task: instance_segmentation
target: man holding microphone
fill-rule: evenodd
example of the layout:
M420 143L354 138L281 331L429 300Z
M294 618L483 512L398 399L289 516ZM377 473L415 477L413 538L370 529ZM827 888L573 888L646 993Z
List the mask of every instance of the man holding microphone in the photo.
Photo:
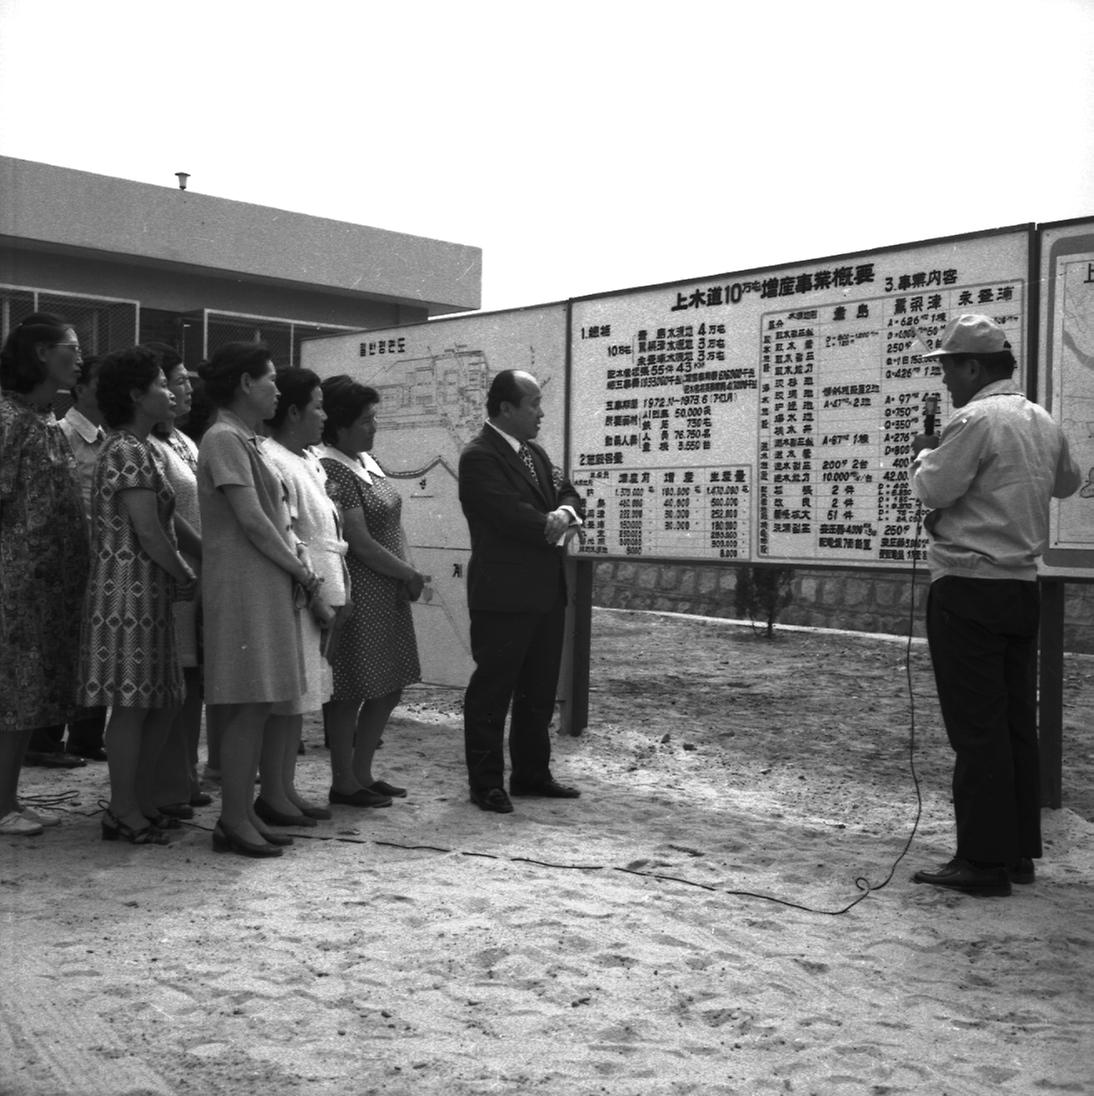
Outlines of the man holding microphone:
M1037 562L1047 545L1050 499L1073 495L1082 481L1062 432L1045 409L1027 399L1014 378L1016 362L1002 327L985 315L964 314L949 322L936 349L923 357L938 360L955 412L938 437L929 432L913 438L912 490L928 511L923 523L929 538L927 558L931 576L927 610L927 632L942 716L955 757L953 796L957 835L956 856L937 871L916 871L913 880L979 896L1010 895L1012 883L1033 883L1033 860L1041 856L1039 759L1037 735L1036 666L1039 605Z

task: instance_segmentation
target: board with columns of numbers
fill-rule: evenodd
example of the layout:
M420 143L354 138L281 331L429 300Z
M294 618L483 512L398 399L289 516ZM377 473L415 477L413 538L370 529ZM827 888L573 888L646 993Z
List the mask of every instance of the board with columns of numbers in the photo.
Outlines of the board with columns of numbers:
M588 556L904 567L923 557L918 505L909 488L910 440L923 431L926 398L938 397L937 430L952 410L936 364L920 356L935 347L948 320L963 312L983 312L1004 326L1022 369L1026 359L1032 226L1023 226L784 266L575 300L571 307L570 476L586 497L588 517L581 553Z

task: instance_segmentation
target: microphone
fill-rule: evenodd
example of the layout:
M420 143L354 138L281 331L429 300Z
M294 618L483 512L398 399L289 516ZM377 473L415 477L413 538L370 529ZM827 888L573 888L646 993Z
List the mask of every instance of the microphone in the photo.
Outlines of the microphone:
M931 394L924 397L924 434L929 435L933 435L935 431L936 419L938 410L939 398L936 394Z

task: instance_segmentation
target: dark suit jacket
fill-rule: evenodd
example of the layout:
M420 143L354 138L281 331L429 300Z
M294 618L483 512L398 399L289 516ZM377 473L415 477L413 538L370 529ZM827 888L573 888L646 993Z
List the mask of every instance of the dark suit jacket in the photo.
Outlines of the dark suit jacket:
M544 535L547 514L564 504L584 518L584 503L570 482L554 476L552 464L545 451L534 440L527 443L537 470L538 486L504 437L488 425L481 432L464 447L459 460L459 498L471 532L471 556L468 568L468 603L471 610L502 612L547 612L565 599L564 548L548 545Z

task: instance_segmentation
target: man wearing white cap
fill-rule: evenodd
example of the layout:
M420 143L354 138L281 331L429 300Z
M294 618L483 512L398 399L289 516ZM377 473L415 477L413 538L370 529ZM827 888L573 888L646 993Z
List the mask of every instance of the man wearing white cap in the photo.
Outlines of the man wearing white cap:
M939 436L919 435L913 441L912 490L929 511L923 523L929 537L928 562L931 578L927 610L927 632L942 715L955 757L953 796L957 835L956 856L938 871L916 871L913 880L976 895L1010 895L1012 883L1033 883L1033 860L1041 856L1039 763L1036 724L1036 661L1039 608L1037 561L1047 544L1050 498L1073 495L1082 480L1061 430L1043 408L1027 399L1013 377L1016 363L1003 328L985 315L965 314L949 322L937 348L923 357L940 361L943 382L957 410Z

